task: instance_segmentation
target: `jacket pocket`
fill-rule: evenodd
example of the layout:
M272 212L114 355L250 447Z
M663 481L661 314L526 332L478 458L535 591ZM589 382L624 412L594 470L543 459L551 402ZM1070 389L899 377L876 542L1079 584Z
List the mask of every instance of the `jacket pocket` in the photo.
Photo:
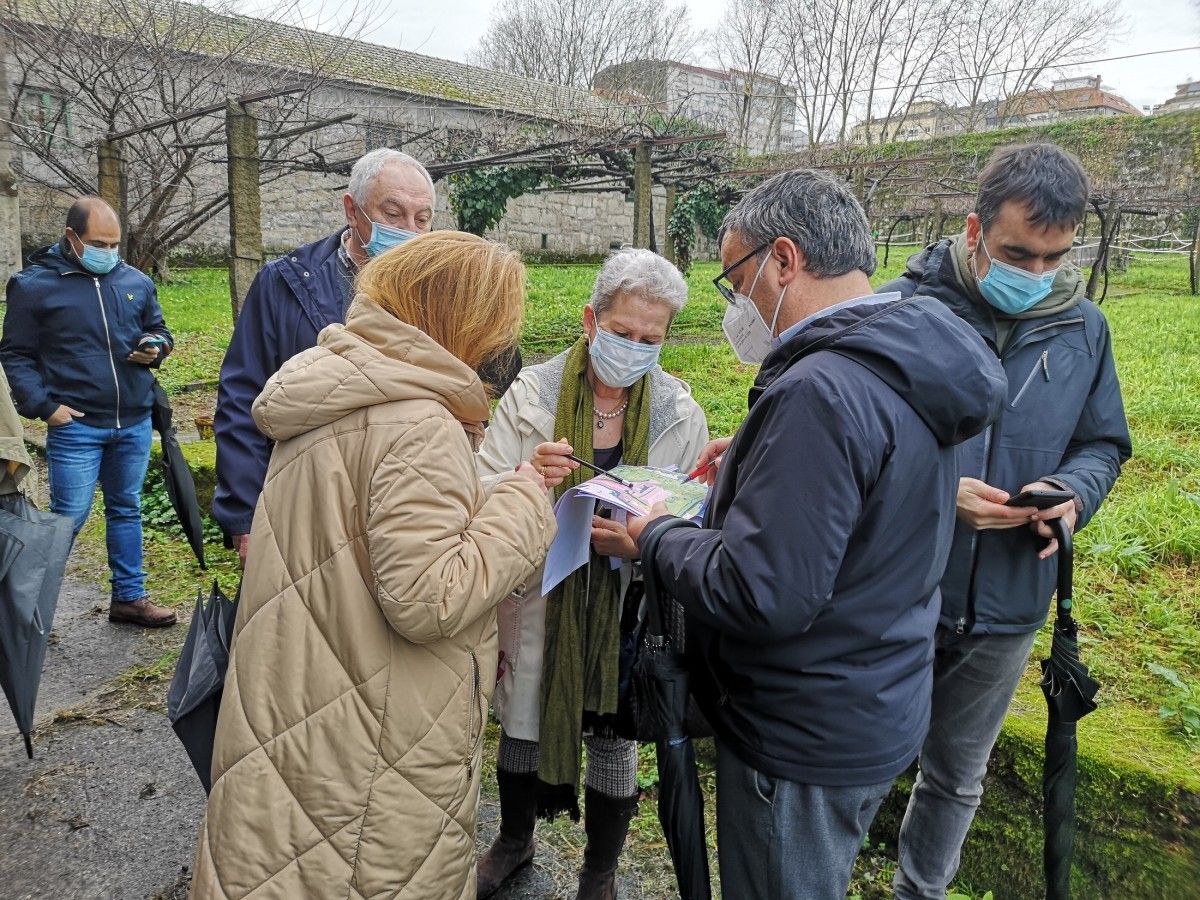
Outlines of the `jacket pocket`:
M1015 409L1040 373L1044 378L1046 382L1050 382L1049 361L1049 349L1042 352L1022 384L1016 395L1010 403L1010 407Z
M473 769L475 759L482 739L485 710L478 658L473 650L470 652L471 676L471 693L469 699L467 736L467 752L466 765L469 772Z

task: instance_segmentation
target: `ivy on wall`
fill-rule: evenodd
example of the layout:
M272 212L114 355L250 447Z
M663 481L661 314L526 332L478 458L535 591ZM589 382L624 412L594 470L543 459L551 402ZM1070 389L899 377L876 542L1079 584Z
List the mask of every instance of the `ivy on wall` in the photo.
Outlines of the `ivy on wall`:
M541 171L529 168L491 167L449 175L450 185L449 203L457 218L457 226L459 230L482 236L497 225L503 216L509 201L532 191L541 185L544 175Z
M667 224L668 235L673 244L678 267L685 273L690 269L692 251L694 247L697 233L715 241L721 223L729 207L725 192L720 185L704 183L682 195L677 201L673 212Z

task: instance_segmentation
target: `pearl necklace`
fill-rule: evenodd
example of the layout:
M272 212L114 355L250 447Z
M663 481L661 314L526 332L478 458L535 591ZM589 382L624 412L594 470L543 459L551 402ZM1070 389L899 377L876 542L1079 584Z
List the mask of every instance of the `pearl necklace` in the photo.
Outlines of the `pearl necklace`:
M606 422L617 418L624 414L630 401L627 397L620 407L608 413L604 413L594 406L594 412L596 419L596 429L603 430Z

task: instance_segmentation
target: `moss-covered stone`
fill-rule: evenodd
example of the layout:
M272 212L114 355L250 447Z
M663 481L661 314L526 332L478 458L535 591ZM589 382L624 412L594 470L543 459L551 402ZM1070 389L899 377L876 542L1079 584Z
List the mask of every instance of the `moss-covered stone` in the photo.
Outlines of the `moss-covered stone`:
M1076 897L1157 900L1200 897L1200 775L1178 770L1170 761L1179 757L1168 748L1144 747L1143 737L1152 723L1135 721L1144 713L1125 707L1102 708L1080 724L1079 779L1077 794L1077 831L1072 886ZM997 900L1020 900L1044 895L1041 791L1045 713L1024 690L996 745L986 783L983 803L963 851L959 882L979 891L991 890ZM912 781L905 777L881 810L872 829L874 841L893 842L898 832Z

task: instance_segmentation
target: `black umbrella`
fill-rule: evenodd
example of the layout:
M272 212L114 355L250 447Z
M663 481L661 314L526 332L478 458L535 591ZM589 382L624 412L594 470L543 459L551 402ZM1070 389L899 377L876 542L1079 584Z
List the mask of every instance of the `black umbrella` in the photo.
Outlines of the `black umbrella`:
M0 620L0 681L24 741L29 759L33 757L31 736L37 692L66 563L73 541L73 523L68 517L38 510L22 493L0 495Z
M207 792L211 789L211 767L216 728L229 654L236 604L225 596L214 581L208 602L199 594L189 630L168 692L167 703L168 717L174 730L181 741Z
M681 900L708 900L711 896L704 818L704 803L697 775L694 750L688 727L689 698L688 675L681 648L674 645L668 634L682 634L682 628L665 629L664 614L679 613L662 593L653 559L658 542L674 522L658 526L644 541L642 557L646 599L646 629L640 654L634 672L639 700L645 707L643 713L655 736L657 763L659 775L658 804L659 815L675 871Z
M1042 661L1042 688L1049 708L1043 782L1045 834L1044 857L1048 900L1068 900L1070 893L1070 874L1076 825L1075 806L1077 741L1076 726L1078 720L1097 708L1093 699L1100 685L1088 675L1088 669L1080 660L1076 624L1072 616L1072 580L1073 554L1071 532L1062 518L1049 523L1059 541L1057 607L1050 658Z
M173 412L165 391L156 379L154 386L154 403L152 409L152 424L154 429L159 432L161 440L161 462L165 487L170 501L186 537L201 567L206 570L203 541L203 525L193 476L180 447L172 421Z

